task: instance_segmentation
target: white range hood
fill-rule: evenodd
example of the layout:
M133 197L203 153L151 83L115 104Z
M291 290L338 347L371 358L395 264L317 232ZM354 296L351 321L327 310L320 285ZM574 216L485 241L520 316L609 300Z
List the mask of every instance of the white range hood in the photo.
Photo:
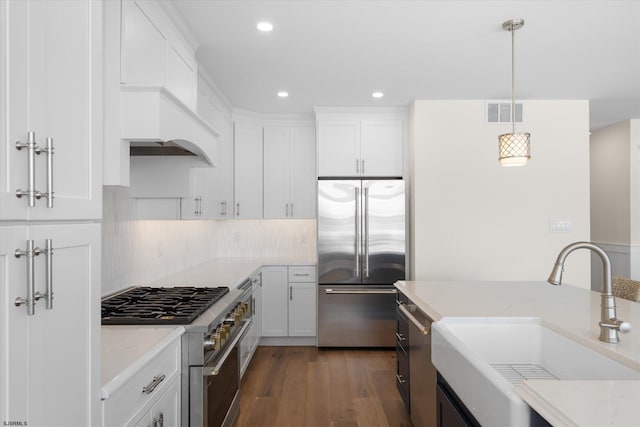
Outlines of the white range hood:
M209 165L216 166L217 160L219 133L200 117L164 88L160 87L135 87L121 86L121 138L133 144L160 142L156 147L178 146L200 157ZM153 148L154 144L138 144Z

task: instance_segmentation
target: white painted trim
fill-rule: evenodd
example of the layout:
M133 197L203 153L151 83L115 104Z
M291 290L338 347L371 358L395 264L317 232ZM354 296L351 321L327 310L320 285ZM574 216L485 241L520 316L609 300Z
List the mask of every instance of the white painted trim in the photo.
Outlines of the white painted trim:
M299 114L266 114L238 108L233 108L232 113L233 120L249 120L267 122L270 124L293 125L315 125L315 118L313 114L307 114L303 113Z
M204 69L198 61L198 73L201 78L205 81L211 90L224 111L225 117L232 119L232 114L233 106L231 102L221 90L209 73Z

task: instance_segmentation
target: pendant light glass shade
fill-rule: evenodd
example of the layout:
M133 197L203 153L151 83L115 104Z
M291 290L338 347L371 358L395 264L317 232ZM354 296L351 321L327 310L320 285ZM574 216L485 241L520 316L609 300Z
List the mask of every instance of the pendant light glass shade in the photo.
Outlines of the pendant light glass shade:
M516 30L524 26L524 20L520 19L513 19L503 23L502 26L504 30L511 32L512 40L512 101L511 105L512 133L508 133L499 135L499 163L503 166L524 166L530 158L530 133L516 133L515 128L515 39L514 35Z

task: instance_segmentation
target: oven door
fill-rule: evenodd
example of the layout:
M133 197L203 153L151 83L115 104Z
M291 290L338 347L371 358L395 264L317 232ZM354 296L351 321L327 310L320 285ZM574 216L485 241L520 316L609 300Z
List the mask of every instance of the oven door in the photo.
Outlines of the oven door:
M225 427L234 425L239 415L239 390L240 376L239 363L240 359L239 350L239 343L251 325L251 318L243 323L243 326L219 357L215 357L204 366L190 368L190 426L195 427Z

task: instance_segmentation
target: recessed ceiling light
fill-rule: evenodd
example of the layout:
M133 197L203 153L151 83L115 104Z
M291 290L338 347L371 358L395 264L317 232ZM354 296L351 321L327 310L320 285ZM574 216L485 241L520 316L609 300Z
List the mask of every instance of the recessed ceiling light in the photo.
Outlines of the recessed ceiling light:
M288 92L284 91L281 91L277 93L277 96L281 98L285 98L289 96Z
M259 22L257 25L257 29L263 32L268 32L273 30L273 24L269 22L263 21L265 22Z
M375 98L381 98L385 95L381 92L374 92L373 94L372 92L372 97Z

